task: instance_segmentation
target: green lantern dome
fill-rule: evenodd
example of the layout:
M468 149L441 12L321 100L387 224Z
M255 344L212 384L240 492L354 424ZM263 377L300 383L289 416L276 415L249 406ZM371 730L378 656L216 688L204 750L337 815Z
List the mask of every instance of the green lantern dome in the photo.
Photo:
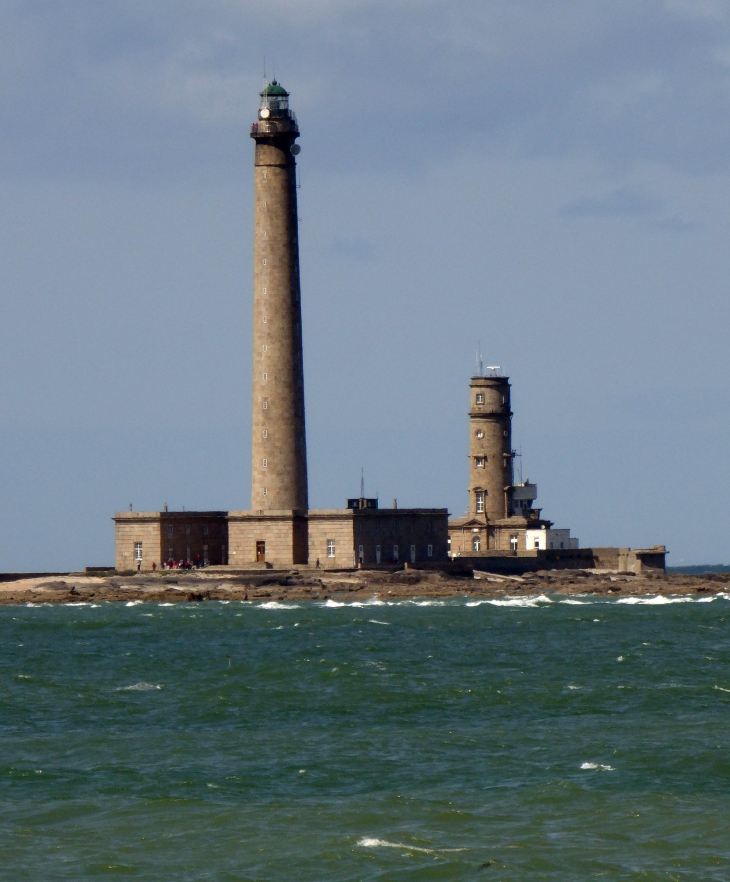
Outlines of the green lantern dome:
M289 93L274 79L271 83L270 82L259 95L263 98L285 98L289 97Z

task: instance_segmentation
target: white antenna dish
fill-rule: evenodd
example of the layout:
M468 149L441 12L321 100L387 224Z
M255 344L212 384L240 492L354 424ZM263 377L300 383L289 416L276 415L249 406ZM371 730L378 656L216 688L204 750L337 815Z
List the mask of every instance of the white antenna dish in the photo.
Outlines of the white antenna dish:
M492 375L496 375L497 371L501 370L501 366L487 366L487 370L491 371Z

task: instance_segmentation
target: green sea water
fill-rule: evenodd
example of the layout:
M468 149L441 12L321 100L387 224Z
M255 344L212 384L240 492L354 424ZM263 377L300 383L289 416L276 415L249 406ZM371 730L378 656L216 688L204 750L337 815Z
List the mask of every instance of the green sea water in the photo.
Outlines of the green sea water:
M251 604L247 603L115 604L0 608L0 878L10 880L74 880L128 878L151 880L561 880L730 880L730 604L728 597L678 602L551 598L499 602L431 601L367 604Z

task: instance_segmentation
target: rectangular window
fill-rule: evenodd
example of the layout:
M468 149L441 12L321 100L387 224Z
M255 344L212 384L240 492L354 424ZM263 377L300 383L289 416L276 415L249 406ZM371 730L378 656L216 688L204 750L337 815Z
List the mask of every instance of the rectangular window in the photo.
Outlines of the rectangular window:
M142 542L134 542L134 557L135 561L142 561L142 552L143 546Z
M375 554L376 564L380 564L381 562L381 546L376 544L375 549Z
M264 315L263 318L263 323L267 323L267 316Z
M268 406L268 400L266 399L264 399L262 405L263 410L267 410Z
M267 495L267 489L265 486L262 491L262 494L265 498Z
M515 533L510 536L510 551L517 551L518 547L518 537Z
M358 558L359 562L363 562L364 558L364 549L363 545L359 545L358 548Z
M267 288L265 287L263 287L263 293L265 296L267 292Z
M191 528L190 525L186 525L185 528L185 534L186 536L190 536L191 532Z
M267 351L267 344L263 344L262 349L262 350L265 354Z
M203 533L204 535L208 535L209 531L209 526L207 523L203 525Z
M481 393L477 393L476 398L476 404L481 405L479 404L484 404L484 395Z
M432 559L433 555L433 545L429 544L428 546L427 544L427 557Z
M476 468L484 468L485 466L485 458L483 457L477 457L476 456L475 461Z
M268 433L266 429L264 429L262 433L262 436L265 440L267 437Z
M263 381L267 381L267 374L265 371L262 375Z
M187 546L186 553L186 560L190 561L191 559L191 551L190 546Z
M335 557L335 540L329 539L327 541L327 557L331 558Z
M265 257L262 261L262 264L265 265L266 265L266 261Z
M171 536L173 535L174 530L173 525L169 525L168 528L168 535Z
M169 546L168 549L168 560L171 561L174 559L174 550L173 546Z
M393 559L394 562L398 562L399 558L399 552L398 545L394 543L393 547L393 551L392 555Z
M539 549L540 548L540 544L539 539L535 539L534 542L534 547L535 549Z
M267 458L263 458L262 462L263 468L267 468Z
M207 566L209 563L208 545L204 545L203 548L203 563Z
M476 491L476 513L484 513L484 491Z
M416 561L416 546L411 544L410 549L410 559L411 563L415 563Z

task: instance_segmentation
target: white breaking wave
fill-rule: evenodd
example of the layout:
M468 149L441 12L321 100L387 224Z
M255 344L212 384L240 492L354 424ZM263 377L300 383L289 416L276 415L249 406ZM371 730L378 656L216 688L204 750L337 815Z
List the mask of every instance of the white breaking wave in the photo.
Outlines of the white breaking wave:
M144 602L141 600L134 600L126 603L126 607L131 607L142 604Z
M116 691L145 691L158 690L163 689L161 685L152 684L144 682L122 687L118 687Z
M466 607L474 607L486 604L502 607L511 607L532 608L536 607L539 603L554 603L551 599L545 595L538 595L540 596L515 597L500 599L489 599L467 602Z
M255 608L260 609L267 609L288 610L299 609L300 607L296 604L290 603L284 604L277 601L270 601L268 602L264 602L260 604Z
M366 848L392 848L418 852L429 854L436 854L446 852L459 852L467 850L463 848L448 848L438 849L415 846L403 843L396 843L376 838L364 837L357 842L358 846Z
M639 605L664 605L668 604L694 602L694 598L687 596L650 596L648 597L632 597L620 598L616 601L618 604Z
M721 691L726 693L730 693L730 689L725 688L718 686L720 685L715 685L713 688L716 690Z
M369 622L372 623L380 625L390 625L393 623L378 620L370 619Z
M583 770L615 771L615 768L609 765L597 764L595 763L585 762L579 767Z
M335 601L329 598L324 602L324 606L328 608L335 608L344 607L348 605L347 603Z

